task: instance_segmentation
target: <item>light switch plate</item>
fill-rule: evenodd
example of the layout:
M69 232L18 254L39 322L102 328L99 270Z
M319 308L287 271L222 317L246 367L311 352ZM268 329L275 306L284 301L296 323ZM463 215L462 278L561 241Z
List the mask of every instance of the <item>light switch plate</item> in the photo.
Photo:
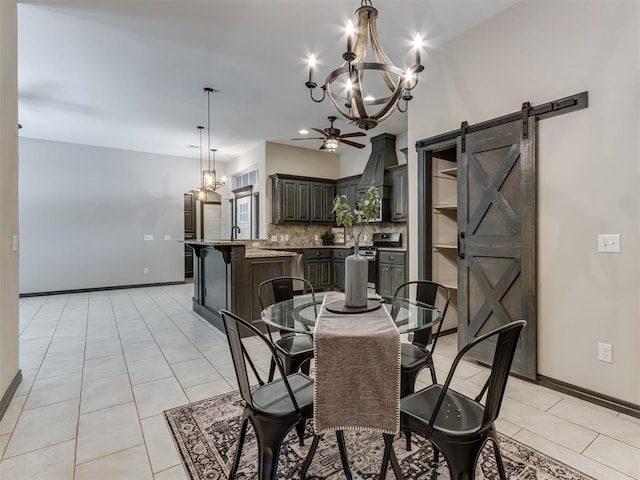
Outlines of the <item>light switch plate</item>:
M17 252L18 250L18 235L13 235L12 238L12 251Z
M166 241L170 241L171 239L171 235L169 234L165 234L164 236L164 240Z
M618 253L621 251L620 236L619 234L598 234L598 252L611 253Z
M144 237L144 241L152 241L154 240L154 236L152 235L145 234Z

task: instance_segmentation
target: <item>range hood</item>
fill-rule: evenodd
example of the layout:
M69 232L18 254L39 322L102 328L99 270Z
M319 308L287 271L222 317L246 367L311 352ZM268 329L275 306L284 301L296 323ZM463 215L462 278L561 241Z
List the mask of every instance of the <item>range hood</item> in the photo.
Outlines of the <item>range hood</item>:
M360 197L368 187L372 185L377 187L381 197L381 210L379 221L390 221L391 215L391 183L385 169L392 166L398 165L396 150L396 136L388 133L384 133L371 138L372 150L357 187L358 195Z
M379 187L391 185L385 177L385 168L398 165L396 150L396 139L395 135L384 133L371 138L372 151L361 177L360 181L358 185L358 189L365 189L371 185Z

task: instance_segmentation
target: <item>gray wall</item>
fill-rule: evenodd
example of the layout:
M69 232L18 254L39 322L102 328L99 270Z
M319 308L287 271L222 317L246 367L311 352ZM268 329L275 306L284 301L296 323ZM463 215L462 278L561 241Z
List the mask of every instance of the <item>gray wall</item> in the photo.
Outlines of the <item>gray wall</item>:
M640 155L638 110L640 94L640 3L627 1L555 2L524 0L448 43L432 54L409 111L409 143L458 128L464 119L473 124L518 110L524 100L536 105L586 90L590 91L588 108L538 122L538 371L542 375L640 405L640 299ZM621 233L622 253L597 253L597 235L603 233ZM613 363L598 362L598 342L613 344ZM410 182L410 223L418 222L416 182ZM412 257L417 258L417 232L409 231ZM409 178L416 178L416 161L409 161ZM416 278L418 265L412 264L411 277Z
M0 400L4 396L19 370L18 359L18 330L19 326L18 311L18 252L14 250L12 237L18 234L18 192L17 188L18 166L17 109L17 36L16 1L0 1L0 86Z
M96 147L20 138L19 207L21 237L20 270L20 293L29 293L179 281L184 280L183 245L176 241L183 239L183 193L195 187L199 180L198 160ZM144 235L154 235L154 241L144 241ZM171 240L164 240L164 235L170 235ZM142 273L146 266L149 274Z

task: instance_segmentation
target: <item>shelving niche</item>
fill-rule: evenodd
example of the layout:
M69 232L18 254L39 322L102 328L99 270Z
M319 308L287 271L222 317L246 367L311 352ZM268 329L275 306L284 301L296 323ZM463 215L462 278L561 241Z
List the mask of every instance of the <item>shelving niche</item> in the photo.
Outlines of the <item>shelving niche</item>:
M443 328L445 330L457 328L458 319L457 296L457 178L456 148L455 145L445 149L432 152L432 200L433 204L432 215L432 279L448 288L451 292L451 300Z

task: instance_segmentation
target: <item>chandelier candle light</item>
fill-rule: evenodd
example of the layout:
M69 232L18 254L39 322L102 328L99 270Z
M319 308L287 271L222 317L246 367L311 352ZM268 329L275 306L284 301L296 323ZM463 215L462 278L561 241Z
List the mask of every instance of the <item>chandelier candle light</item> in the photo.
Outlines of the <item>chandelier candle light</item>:
M381 198L378 189L374 186L369 186L364 195L357 203L356 207L351 211L345 195L337 196L334 200L333 212L335 213L338 226L344 226L347 230L354 243L354 253L345 259L345 306L352 308L362 308L367 306L367 292L368 260L359 254L359 241L365 227L369 222L378 220L381 206Z
M406 112L408 102L413 98L411 92L418 84L418 74L424 70L421 60L422 39L418 33L415 38L415 64L405 70L393 64L383 49L378 38L376 21L379 13L372 5L370 0L361 0L361 7L356 10L357 18L357 28L350 19L346 27L347 49L342 56L344 61L341 66L330 73L321 87L323 96L318 99L314 98L313 91L318 85L314 80L316 58L313 53L309 58L309 69L308 80L304 85L309 89L311 98L315 102L322 102L327 95L334 106L343 117L354 122L360 128L366 130L374 128L393 113L396 106L400 112ZM375 82L364 83L366 72L376 72L381 76L383 84L381 89L375 89ZM369 43L376 61L367 61L367 47ZM337 93L338 85L344 86L346 91L343 95ZM400 105L404 100L404 108Z

